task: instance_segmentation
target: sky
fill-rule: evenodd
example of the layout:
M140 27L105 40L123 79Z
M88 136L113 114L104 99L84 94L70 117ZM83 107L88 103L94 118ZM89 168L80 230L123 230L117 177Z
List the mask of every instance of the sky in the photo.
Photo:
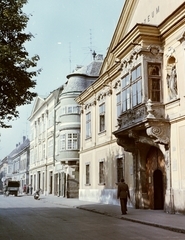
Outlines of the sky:
M34 37L25 45L30 57L36 54L38 54L40 58L36 69L42 69L41 74L36 78L37 86L33 91L37 92L39 96L44 97L48 96L50 92L57 88L66 82L67 80L66 76L72 72L77 65L88 65L92 60L92 52L94 51L98 54L103 54L103 57L105 57L120 15L124 4L124 0L30 0L24 7L24 12L30 16L27 27L26 32L31 32ZM31 114L34 102L34 101L29 105L25 105L18 108L20 114L18 119L11 122L12 128L6 129L0 129L0 159L4 158L14 150L17 144L23 142L23 135L29 138L30 132L30 123L28 119Z

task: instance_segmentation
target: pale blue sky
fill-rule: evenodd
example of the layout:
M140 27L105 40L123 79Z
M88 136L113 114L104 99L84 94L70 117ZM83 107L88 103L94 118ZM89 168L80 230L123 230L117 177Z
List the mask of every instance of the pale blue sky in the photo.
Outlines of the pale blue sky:
M30 53L30 56L37 54L41 57L37 67L43 69L37 80L36 92L41 96L45 96L58 87L66 82L66 75L73 71L76 65L85 65L90 63L92 59L91 53L91 49L101 54L105 57L107 49L108 48L116 26L125 0L30 0L23 10L28 14L32 14L28 24L27 31L32 33L34 36L30 42L26 44L27 51ZM29 121L27 121L32 109L32 105L27 105L20 108L20 118L14 121L11 129L1 129L0 148L0 159L2 159L14 149L17 143L22 142L23 135L30 137L29 136Z

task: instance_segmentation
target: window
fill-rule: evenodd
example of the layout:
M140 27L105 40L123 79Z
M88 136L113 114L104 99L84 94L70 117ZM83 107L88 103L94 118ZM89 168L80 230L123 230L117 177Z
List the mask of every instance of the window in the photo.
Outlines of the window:
M100 161L99 164L99 184L105 184L105 176L104 165L104 161Z
M90 184L90 164L86 164L86 184Z
M86 114L86 138L92 137L91 136L91 113L90 112Z
M33 164L34 162L34 150L32 150L34 149L30 150L30 164Z
M142 99L142 95L141 78L141 67L140 65L138 66L134 69L133 69L131 73L132 75L132 107L133 107L141 103Z
M69 133L67 134L61 134L60 137L60 151L68 149L66 150L78 150L79 148L79 143L78 145L79 140L78 133Z
M68 109L68 113L72 113L73 111L73 110L72 106L70 106L66 109Z
M48 127L49 129L52 125L53 127L54 121L54 110L52 110L49 112L48 119Z
M43 153L42 157L44 161L45 158L45 144L43 144L43 152L42 155Z
M103 104L99 106L99 131L101 132L105 130L105 105L103 102Z
M35 121L35 136L34 136L36 140L37 136L37 129L38 131L37 127L37 123Z
M32 125L30 133L30 141L34 140L34 127Z
M78 148L78 137L77 133L71 133L69 134L68 135L68 144L67 144L69 151L70 149L73 150L77 150Z
M45 132L46 126L44 119L43 122L43 132Z
M130 109L130 81L129 77L130 79L129 75L126 75L122 80L122 90L123 88L122 95L122 104L123 112L129 109Z
M8 173L12 173L12 166L9 166L8 164ZM7 171L7 169L4 170ZM6 174L6 173L5 172L5 174Z
M35 147L34 154L33 164L34 163L36 163L37 159L37 147Z
M117 103L117 118L120 116L121 112L121 93L119 93L116 95Z
M49 140L48 145L48 157L51 157L53 153L53 140L51 140L53 139Z
M131 71L131 74L127 74L127 75L123 77L122 82L122 110L123 112L130 109L135 106L141 103L142 101L142 93L141 70L141 66L139 65Z
M39 144L39 154L38 161L42 160L42 146L43 145Z
M123 177L123 158L118 158L117 161L117 182L121 182L120 181Z
M66 148L66 135L65 134L61 134L60 137L60 150L65 150Z
M66 113L65 108L66 107L61 107L61 115L64 115Z
M39 119L38 126L39 134L43 133L42 132L42 121L43 120Z
M80 111L79 112L80 108L79 106L68 106L67 109L67 113L71 114L72 113L79 113Z
M161 68L160 64L149 63L148 66L149 85L149 99L151 99L151 101L158 102L160 102L161 98Z
M78 106L73 106L73 113L80 113L80 107Z

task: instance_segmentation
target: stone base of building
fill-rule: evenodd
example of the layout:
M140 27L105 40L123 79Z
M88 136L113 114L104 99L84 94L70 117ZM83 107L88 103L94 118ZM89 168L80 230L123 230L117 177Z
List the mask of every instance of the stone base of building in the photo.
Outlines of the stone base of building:
M105 189L101 190L97 189L79 189L79 200L95 202L106 204L118 205L120 204L118 199L117 198L117 189Z
M177 213L185 214L185 189L181 190L182 189L175 189L177 190L173 190L174 206L174 212Z

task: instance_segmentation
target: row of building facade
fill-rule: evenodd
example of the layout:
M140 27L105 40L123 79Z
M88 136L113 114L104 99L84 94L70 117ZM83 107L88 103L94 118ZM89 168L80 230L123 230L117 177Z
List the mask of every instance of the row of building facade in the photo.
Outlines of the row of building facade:
M130 189L133 207L138 208L162 209L171 213L178 212L185 213L185 165L184 156L185 148L184 144L185 128L185 47L185 2L181 0L156 1L142 0L126 0L106 56L104 60L99 54L90 65L83 67L78 67L73 73L68 75L66 83L54 91L46 98L37 97L29 120L31 128L30 145L29 178L28 182L33 185L33 189L42 188L45 194L52 194L65 197L78 197L82 200L86 200L112 204L118 204L117 195L117 182L124 177Z

